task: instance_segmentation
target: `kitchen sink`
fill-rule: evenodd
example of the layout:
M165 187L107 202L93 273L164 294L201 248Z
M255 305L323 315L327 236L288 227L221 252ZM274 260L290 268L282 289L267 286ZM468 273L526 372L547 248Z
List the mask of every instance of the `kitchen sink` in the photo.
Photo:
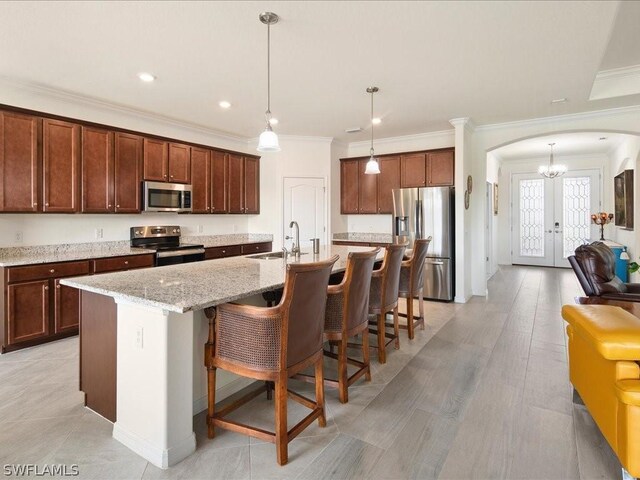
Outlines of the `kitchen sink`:
M272 252L260 254L252 255L248 256L247 258L261 259L266 260L278 259L282 259L284 255L284 252L280 251L281 252ZM299 254L301 255L305 255L308 253L303 252ZM290 252L288 256L293 256Z

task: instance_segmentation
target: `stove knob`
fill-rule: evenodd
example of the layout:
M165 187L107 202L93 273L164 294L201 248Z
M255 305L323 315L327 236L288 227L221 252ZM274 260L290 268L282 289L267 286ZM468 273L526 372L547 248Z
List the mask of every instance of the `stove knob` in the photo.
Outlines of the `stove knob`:
M176 231L178 230L174 229L173 228L172 233L176 234L178 232Z
M143 231L139 230L135 232L137 233L135 234L139 235L143 235Z

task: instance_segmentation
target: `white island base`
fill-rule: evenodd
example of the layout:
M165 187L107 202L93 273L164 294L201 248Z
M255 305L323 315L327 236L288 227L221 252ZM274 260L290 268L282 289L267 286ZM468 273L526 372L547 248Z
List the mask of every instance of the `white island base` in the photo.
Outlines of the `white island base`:
M119 300L117 304L117 419L113 428L113 437L157 467L165 469L181 461L193 453L196 448L196 438L193 429L193 416L206 409L207 399L206 370L204 366L204 348L208 335L208 321L202 310L183 313L170 312L162 309L123 302ZM220 370L217 376L217 398L224 398L248 385L251 381Z

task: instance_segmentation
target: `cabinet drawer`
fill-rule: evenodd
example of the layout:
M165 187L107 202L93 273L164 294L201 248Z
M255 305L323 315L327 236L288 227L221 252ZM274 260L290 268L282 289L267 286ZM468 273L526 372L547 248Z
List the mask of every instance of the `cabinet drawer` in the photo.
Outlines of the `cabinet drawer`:
M242 250L240 245L232 245L234 246L211 247L205 249L205 259L207 260L228 257L234 256L238 256L242 254Z
M242 255L256 253L270 252L272 249L272 242L265 242L263 243L258 243L242 245Z
M136 255L115 257L98 259L94 261L93 273L102 273L149 267L153 267L155 262L154 254L145 254L143 255Z
M20 282L42 279L85 275L89 273L89 261L79 261L77 262L53 263L36 265L21 267L14 267L8 268L7 279L9 283Z

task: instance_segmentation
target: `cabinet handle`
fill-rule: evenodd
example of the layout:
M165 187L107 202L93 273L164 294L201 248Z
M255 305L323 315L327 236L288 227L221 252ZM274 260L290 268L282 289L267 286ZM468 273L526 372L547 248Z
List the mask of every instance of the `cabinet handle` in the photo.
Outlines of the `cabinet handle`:
M48 208L49 204L48 201L47 203L46 201L45 206L47 206Z
M56 286L57 289L60 289L61 287L60 283L59 285L58 283Z
M215 210L215 207L212 207L211 210Z
M110 204L108 204L108 208L111 208L113 206Z
M127 265L130 263L128 261L124 261L124 264Z
M222 253L226 253L226 250L222 250Z
M116 205L116 208L120 208L120 205Z
M33 206L36 207L37 207L38 204L37 203L33 203Z
M49 286L44 286L44 290L49 290Z
M55 269L50 269L50 273L55 273Z

